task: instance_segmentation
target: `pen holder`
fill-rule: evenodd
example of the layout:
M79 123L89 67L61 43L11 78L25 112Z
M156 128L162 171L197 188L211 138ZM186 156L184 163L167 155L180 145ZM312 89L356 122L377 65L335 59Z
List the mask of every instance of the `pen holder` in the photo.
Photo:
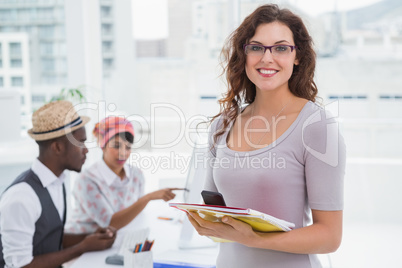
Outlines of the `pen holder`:
M124 268L153 268L153 260L152 251L147 251L143 252L133 253L133 249L128 249L124 251Z

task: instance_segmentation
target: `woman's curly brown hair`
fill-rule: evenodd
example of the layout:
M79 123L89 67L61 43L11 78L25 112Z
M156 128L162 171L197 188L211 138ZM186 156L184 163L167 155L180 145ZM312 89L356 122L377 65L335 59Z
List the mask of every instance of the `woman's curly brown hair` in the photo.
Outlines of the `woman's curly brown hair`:
M256 87L248 78L245 70L246 56L243 49L243 45L248 43L249 39L254 36L256 29L259 25L274 22L279 22L287 25L293 34L295 44L298 48L296 51L296 57L299 61L299 65L295 65L292 75L289 80L289 88L292 94L298 97L304 98L314 102L317 94L317 88L314 80L313 82L316 62L316 54L313 48L313 41L308 31L301 18L287 9L280 9L276 4L267 4L259 7L243 21L241 25L228 37L226 44L221 51L223 71L226 75L226 79L228 84L228 90L224 97L218 101L221 107L220 112L212 118L211 122L218 117L222 115L222 127L214 133L214 145L217 140L225 131L229 124L234 121L240 112L241 105L244 103L250 104L254 101L256 94Z

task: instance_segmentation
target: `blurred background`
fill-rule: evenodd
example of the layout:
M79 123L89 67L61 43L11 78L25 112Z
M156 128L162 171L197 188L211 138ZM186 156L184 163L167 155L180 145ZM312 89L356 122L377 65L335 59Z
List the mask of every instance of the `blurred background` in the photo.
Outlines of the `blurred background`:
M362 0L358 1L336 0L325 1L313 0L263 1L253 0L5 0L0 0L0 192L20 173L30 167L33 158L37 156L37 145L27 135L26 131L30 128L32 111L54 98L67 98L74 102L79 113L89 115L92 119L87 128L89 153L85 167L100 157L101 153L90 134L94 123L111 114L125 116L133 122L136 130L136 143L131 162L143 169L147 177L147 189L152 190L160 186L162 181L167 178L181 184L186 178L187 166L198 133L205 132L206 125L198 125L220 111L217 101L225 90L225 83L220 76L219 54L227 36L260 4L276 3L293 11L303 18L313 37L318 57L316 79L322 104L330 108L339 119L341 130L346 140L348 153L345 187L345 228L343 245L337 252L326 257L328 267L402 267L398 256L401 245L397 238L402 236L402 144L399 140L402 133L402 2L398 0Z

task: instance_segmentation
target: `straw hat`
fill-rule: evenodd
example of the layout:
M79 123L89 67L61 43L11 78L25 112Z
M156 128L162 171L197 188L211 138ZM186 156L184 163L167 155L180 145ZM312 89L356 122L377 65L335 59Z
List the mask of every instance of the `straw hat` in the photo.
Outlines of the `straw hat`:
M32 118L32 122L33 128L28 130L28 133L34 140L39 141L48 140L63 136L76 130L84 126L91 119L86 116L79 116L73 106L71 102L64 100L60 100L62 101L57 101L46 104L33 113Z

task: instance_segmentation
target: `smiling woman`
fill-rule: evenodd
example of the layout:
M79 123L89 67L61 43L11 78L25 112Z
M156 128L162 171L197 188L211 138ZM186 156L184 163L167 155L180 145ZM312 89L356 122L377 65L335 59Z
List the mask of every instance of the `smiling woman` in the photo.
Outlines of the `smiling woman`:
M255 85L256 89L257 98L259 94L265 94L264 92L268 90L279 90L279 86L288 87L288 81L291 77L293 72L293 66L299 64L296 54L293 37L291 30L284 24L276 22L271 22L273 23L264 24L257 27L254 36L250 38L249 44L244 46L246 56L246 66L245 70L248 78ZM254 49L250 53L249 49L250 47ZM275 75L275 79L267 79L273 77L274 78ZM265 34L268 32L270 33L269 35ZM264 46L263 44L268 45L270 46Z
M265 233L254 231L250 226L231 217L223 217L221 222L208 222L193 212L187 217L199 234L233 241L236 243L221 243L216 267L226 267L315 268L322 267L316 254L334 252L340 246L342 234L343 196L343 184L345 165L345 144L336 127L332 116L315 103L317 88L314 82L315 62L316 56L312 46L312 40L301 18L287 9L281 9L276 5L262 5L249 15L233 33L222 51L228 88L225 97L220 100L221 112L213 118L209 138L208 164L204 190L223 193L227 206L246 207L295 223L296 228L290 232ZM266 165L272 158L275 163L281 158L283 165ZM239 166L239 158L243 164Z

